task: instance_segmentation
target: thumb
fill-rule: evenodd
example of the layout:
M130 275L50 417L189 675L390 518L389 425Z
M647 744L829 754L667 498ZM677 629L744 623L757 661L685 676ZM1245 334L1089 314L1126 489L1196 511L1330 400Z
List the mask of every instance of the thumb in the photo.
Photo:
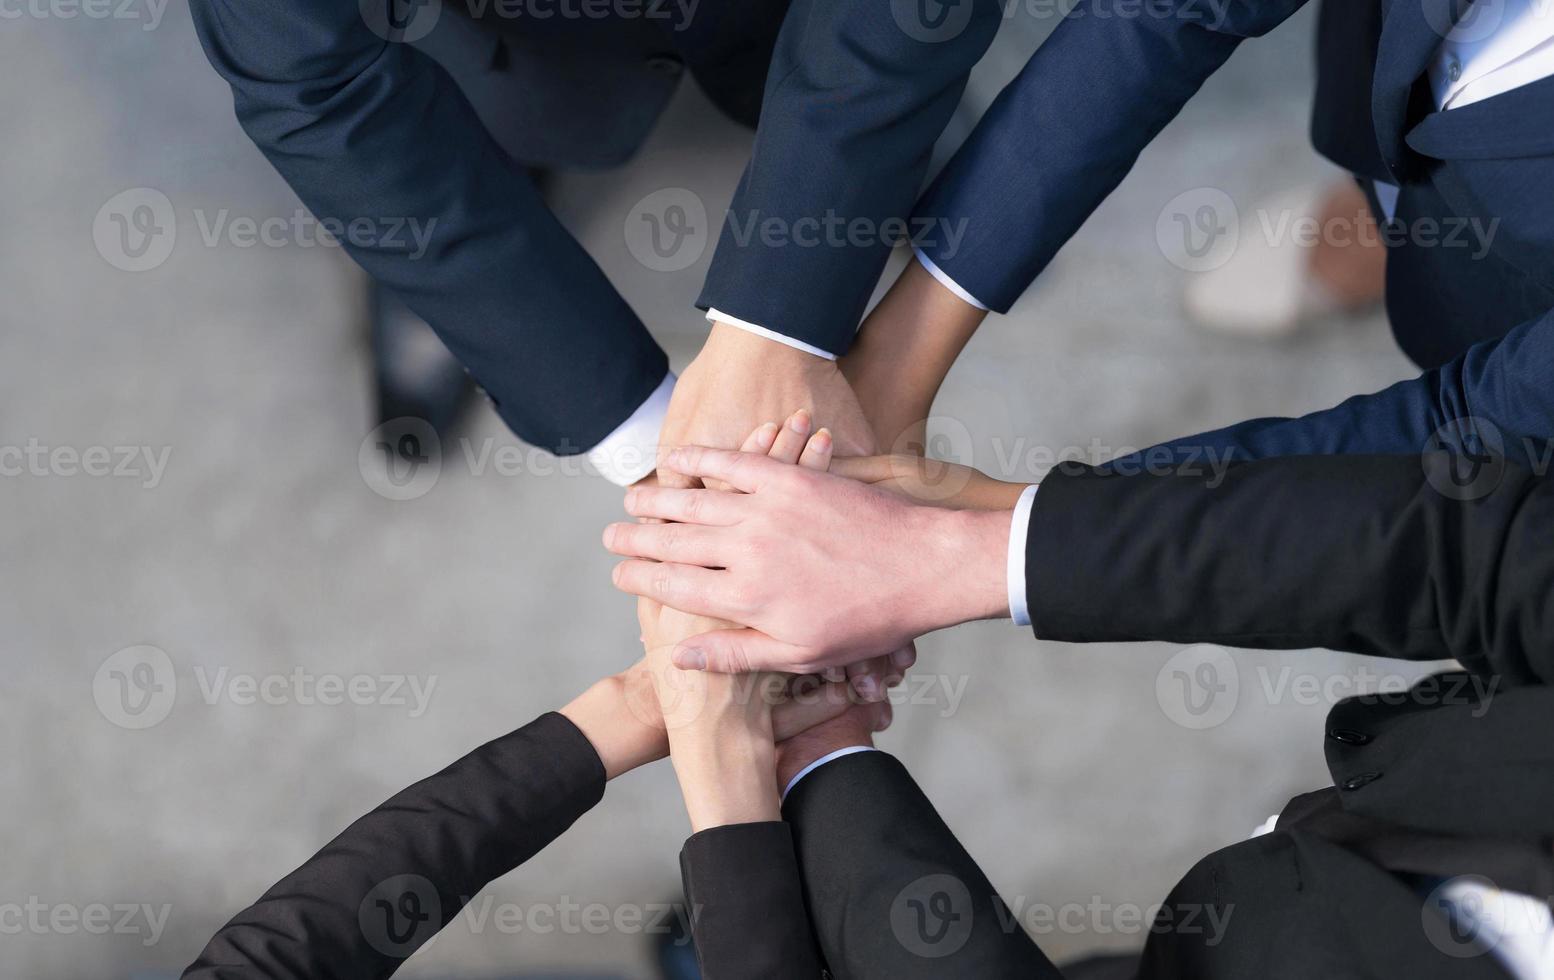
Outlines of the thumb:
M795 665L801 651L797 647L781 642L753 629L742 628L713 631L693 637L680 644L672 654L675 667L688 670L704 670L716 673L746 673L760 671L808 673L802 665Z

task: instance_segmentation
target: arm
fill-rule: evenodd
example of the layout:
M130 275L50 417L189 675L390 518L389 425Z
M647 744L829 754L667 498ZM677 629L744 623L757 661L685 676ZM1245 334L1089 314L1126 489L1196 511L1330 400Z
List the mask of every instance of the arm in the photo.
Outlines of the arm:
M1005 312L1107 195L1121 182L1141 152L1246 38L1266 33L1297 11L1306 0L1102 0L1081 0L988 110L972 134L918 204L916 216L966 228L963 238L924 244L923 253L951 280L992 310Z
M738 186L698 304L716 320L706 344L679 381L663 429L662 444L735 447L756 424L804 407L833 431L841 456L875 452L875 435L836 358L846 352L895 239L914 233L907 219L922 184L934 144L948 123L971 70L989 45L1003 16L998 0L956 0L939 8L948 18L936 28L914 22L920 6L910 0L794 0L784 20L771 65L752 157Z
M882 752L864 752L835 758L804 774L785 799L784 816L792 827L804 880L804 895L827 962L838 975L853 977L1059 977L901 764ZM784 781L838 749L872 744L870 730L845 715L780 746L779 778Z
M1554 451L1554 388L1547 379L1554 376L1554 316L1553 312L1515 328L1500 339L1477 344L1454 361L1376 393L1352 397L1336 407L1297 418L1257 418L1211 432L1175 440L1108 464L1107 468L1121 471L1144 464L1169 466L1199 461L1231 461L1295 455L1422 452L1443 427L1475 433L1517 466L1546 469Z
M870 0L795 0L785 19L772 60L753 154L737 189L698 305L763 327L834 355L845 354L897 234L914 232L906 220L921 189L934 144L952 116L970 72L990 44L1003 17L999 0L956 0L936 8L946 16L939 26L919 22L924 4Z
M1554 676L1546 649L1554 555L1542 547L1554 508L1554 481L1502 462L1464 496L1461 459L1446 453L1398 456L1291 457L1234 465L1220 472L1122 475L1066 466L1044 480L1028 521L1018 528L1007 511L955 511L922 506L833 475L776 469L761 457L705 450L671 453L672 464L736 483L747 494L710 506L640 488L628 499L631 513L650 517L702 507L705 516L698 543L706 568L628 561L617 567L616 584L629 592L670 593L689 608L748 622L760 632L720 632L694 638L674 651L675 664L689 668L806 670L845 658L852 649L975 619L1011 615L1009 594L1020 581L1038 635L1049 639L1210 641L1275 648L1325 647L1410 659L1452 658L1515 682ZM611 535L617 553L676 561L652 527L616 526Z
M1048 476L1033 506L1026 563L1027 593L1033 622L1040 637L1077 642L1150 639L1269 648L1319 647L1414 660L1454 658L1478 673L1502 676L1510 683L1549 682L1554 671L1546 640L1554 621L1548 598L1554 585L1554 558L1545 546L1554 508L1554 481L1507 465L1492 490L1474 500L1456 500L1449 456L1401 456L1294 457L1237 465L1216 476L1115 476L1084 467Z
M440 772L405 789L359 820L220 929L183 975L188 978L259 977L275 980L326 977L386 977L458 914L464 903L491 881L527 860L555 839L602 797L609 764L622 765L642 751L617 738L613 723L598 725L605 751L597 751L582 727L565 715L552 713L481 747ZM577 715L591 727L598 713L588 708Z
M405 43L386 40L368 26L356 0L250 3L239 0L196 0L191 7L207 57L232 87L241 125L316 216L342 223L344 245L355 260L429 322L490 395L507 424L525 440L559 453L576 453L594 446L645 403L668 373L666 357L588 255L552 216L524 171L497 146L447 72ZM426 240L411 242L409 233L360 236L349 231L356 219L380 228L414 219Z

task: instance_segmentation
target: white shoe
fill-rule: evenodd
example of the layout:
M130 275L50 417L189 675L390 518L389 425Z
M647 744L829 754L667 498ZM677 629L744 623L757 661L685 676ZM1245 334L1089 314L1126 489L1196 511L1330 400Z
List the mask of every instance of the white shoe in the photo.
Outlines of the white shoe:
M1291 336L1310 320L1339 311L1340 305L1310 273L1311 246L1301 244L1293 228L1300 219L1317 217L1323 200L1323 187L1311 187L1287 192L1260 202L1252 215L1243 217L1237 247L1225 265L1196 275L1184 290L1184 308L1188 317L1200 327L1227 335L1270 340ZM1277 231L1277 241L1268 232Z

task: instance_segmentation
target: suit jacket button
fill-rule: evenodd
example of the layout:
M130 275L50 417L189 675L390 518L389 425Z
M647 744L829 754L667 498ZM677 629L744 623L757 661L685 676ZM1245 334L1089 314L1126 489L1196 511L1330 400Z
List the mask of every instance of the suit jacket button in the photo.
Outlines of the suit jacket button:
M1328 732L1328 736L1334 740L1349 745L1365 745L1371 741L1371 735L1351 729L1334 728Z
M1365 772L1345 780L1339 787L1345 791L1355 791L1374 782L1382 776L1380 772Z

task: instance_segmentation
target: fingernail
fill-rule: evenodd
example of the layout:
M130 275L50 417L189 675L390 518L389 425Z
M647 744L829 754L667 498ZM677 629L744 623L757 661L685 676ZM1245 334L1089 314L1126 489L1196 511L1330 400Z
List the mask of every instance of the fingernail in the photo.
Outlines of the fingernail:
M915 654L910 650L904 649L891 654L889 659L892 665L903 670L911 666L915 661Z
M629 513L637 501L638 495L638 489L634 486L627 490L624 500L624 506Z
M612 548L616 535L616 524L610 524L604 529L603 538L604 545L608 548Z
M882 710L876 713L876 718L874 726L874 732L880 732L884 731L891 725L891 715L889 711Z
M855 688L862 697L869 701L878 700L880 691L878 679L871 675L863 675L854 679L853 683Z
M788 424L789 428L798 433L807 435L811 431L812 421L810 414L807 410L801 409L793 414L788 420Z
M682 669L701 670L706 668L707 660L705 652L697 648L689 648L676 651L674 657L674 662L677 667Z
M621 581L623 565L624 563L616 565L612 571L612 582L619 587Z
M758 430L756 438L757 443L764 451L770 449L774 442L780 427L776 422L766 422Z
M811 440L811 446L818 451L824 451L829 449L832 443L832 436L828 428L822 427Z

